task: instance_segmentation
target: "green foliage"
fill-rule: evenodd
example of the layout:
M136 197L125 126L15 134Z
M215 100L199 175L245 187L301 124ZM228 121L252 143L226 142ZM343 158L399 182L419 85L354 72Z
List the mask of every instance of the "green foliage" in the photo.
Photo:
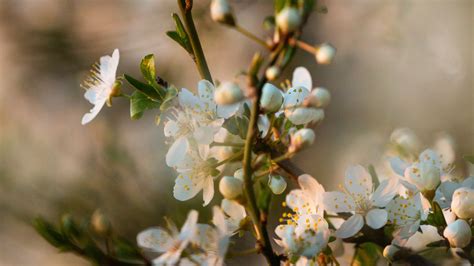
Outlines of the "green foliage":
M373 165L369 165L368 168L368 170L372 178L372 182L373 180L374 187L378 187L380 184L380 182L377 174L375 169Z
M166 33L170 38L176 42L190 54L193 54L193 50L190 42L189 37L179 16L175 13L171 14L175 22L176 27L176 31L169 31Z
M382 248L376 244L371 242L366 242L356 246L356 250L353 258L352 265L375 265L377 264L377 260L382 257Z
M100 235L89 228L90 221L85 221L81 224L77 224L70 215L64 215L61 219L58 227L40 217L36 218L33 222L33 226L38 233L47 241L62 252L72 252L88 260L95 265L147 265L149 264L141 255L137 247L121 237L105 236ZM98 243L107 243L105 246Z
M240 117L238 116L233 116L225 121L223 125L224 128L228 130L231 134L239 136L243 139L247 138L246 137L249 121L249 119L245 116Z
M270 201L272 196L272 193L268 185L265 183L260 182L259 185L259 191L257 200L257 204L258 208L262 210L266 213L267 213L270 205Z
M427 224L435 226L447 226L443 213L441 208L437 202L434 201L431 203L432 207L432 211L428 216L426 222Z
M472 164L474 164L474 155L464 155L463 158L467 161Z
M130 115L132 119L138 119L142 117L144 111L152 109L160 109L161 112L166 111L171 105L171 101L178 95L178 90L173 86L169 86L166 88L157 81L156 69L155 64L154 57L151 53L143 58L140 64L140 69L143 77L146 81L146 83L138 80L126 74L124 76L128 83L136 89L130 97Z
M143 93L139 91L135 91L132 95L130 99L130 114L131 118L135 120L141 118L144 112L145 111L150 109L159 108L160 108L161 104L160 102L157 102L151 99L146 95Z
M285 7L287 0L274 0L274 7L276 15L278 13Z

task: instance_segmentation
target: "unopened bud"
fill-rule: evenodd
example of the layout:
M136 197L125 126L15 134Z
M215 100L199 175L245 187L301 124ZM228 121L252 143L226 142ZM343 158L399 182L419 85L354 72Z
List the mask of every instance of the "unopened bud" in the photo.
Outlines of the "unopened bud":
M331 96L328 90L322 87L317 87L311 91L311 93L308 97L309 104L313 107L318 108L324 108L328 106L330 102L331 98Z
M244 179L244 173L242 168L238 169L234 172L234 177L237 179L241 180L243 183Z
M110 232L111 228L111 224L109 220L104 214L101 210L96 210L93 214L91 218L91 224L94 231L101 235L108 235Z
M242 100L244 96L239 86L234 82L223 82L223 83L219 85L214 94L214 97L217 104L222 105L228 105L236 103Z
M398 146L405 152L411 154L417 154L420 149L421 145L421 142L417 136L414 131L408 128L397 128L391 133L390 140L392 143Z
M451 210L455 213L457 217L464 219L469 219L474 218L474 189L469 188L465 187L461 187L454 191L451 206Z
M398 252L400 249L394 245L388 245L384 248L383 253L383 255L387 260L392 261L396 252Z
M330 64L333 59L335 56L336 52L336 48L330 44L328 43L324 43L320 45L319 45L316 49L315 57L318 64Z
M272 66L268 68L265 73L267 79L271 81L276 80L280 74L280 68L277 66Z
M298 125L302 125L307 124L312 122L315 123L322 121L325 117L323 109L308 107L299 107L297 108L290 108L285 110L285 114L286 116L293 124Z
M238 197L242 192L242 181L232 176L223 176L220 181L219 186L219 190L224 197L224 198L229 199L234 199Z
M278 195L284 192L287 186L287 183L284 178L278 175L269 175L268 181L268 185L271 190L274 194Z
M297 131L292 135L291 140L291 144L289 148L289 152L292 153L300 150L309 146L313 144L315 139L315 135L313 130L306 128L304 128Z
M463 248L470 244L471 238L471 229L469 225L465 220L459 219L449 224L448 225L445 229L443 233L444 237L448 240L451 246L452 247L459 248Z
M231 26L235 26L235 19L230 5L227 0L212 0L211 5L211 17L214 21L225 24Z
M283 102L283 97L282 93L277 87L272 84L268 83L266 83L263 88L260 103L262 108L264 112L269 113L277 112L280 108Z
M290 33L296 30L300 26L302 19L300 13L297 8L289 6L284 8L278 13L276 17L276 21L277 25L282 32L285 33Z

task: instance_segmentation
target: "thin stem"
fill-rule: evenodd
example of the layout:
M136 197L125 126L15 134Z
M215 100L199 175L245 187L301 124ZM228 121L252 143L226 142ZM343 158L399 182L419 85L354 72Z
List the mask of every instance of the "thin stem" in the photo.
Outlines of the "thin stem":
M214 142L209 146L213 147L216 146L233 147L240 148L244 147L244 143L239 143L223 142Z
M300 48L308 52L308 53L315 54L317 50L315 47L307 43L297 39L292 38L290 41L290 42L295 44Z
M256 90L256 96L253 102L248 129L245 142L243 162L242 162L244 173L244 195L246 196L248 203L248 210L256 231L257 242L260 246L261 251L266 258L268 263L271 265L280 265L280 259L273 251L267 229L266 228L266 221L260 220L260 211L257 205L256 196L253 188L252 175L253 170L251 164L252 146L253 146L256 134L257 123L260 107L261 92L263 87L267 80L264 74L255 88ZM274 65L287 40L281 42L278 48L271 55L270 61L267 68Z
M293 153L288 152L278 157L272 159L272 162L277 163L281 162L290 158L293 154Z
M241 151L233 155L228 158L221 161L213 165L213 167L217 167L232 161L238 159L242 157L242 153L244 152Z
M186 28L190 41L193 50L195 62L199 72L202 78L207 80L213 83L213 81L205 56L201 44L194 22L191 11L192 7L192 0L178 0L178 5L180 8L183 19L183 22Z
M259 44L264 47L268 49L269 49L269 47L265 41L260 38L244 28L237 24L234 27L235 31L236 30L245 36Z

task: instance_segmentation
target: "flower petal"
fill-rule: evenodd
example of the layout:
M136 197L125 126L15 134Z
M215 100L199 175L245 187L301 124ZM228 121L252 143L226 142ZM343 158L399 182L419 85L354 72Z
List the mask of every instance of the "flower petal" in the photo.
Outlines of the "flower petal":
M353 236L361 230L364 224L364 220L361 214L354 214L354 215L344 222L336 232L336 236L340 238L348 238Z
M369 173L365 169L365 168L360 165L356 165L348 168L345 175L345 187L352 196L356 198L360 197L368 199L372 191L372 186L373 186L371 177Z
M180 241L186 240L190 240L194 239L197 233L197 228L198 212L195 210L191 210L188 214L187 218L181 229L179 236Z
M137 242L138 246L158 252L164 252L168 250L172 241L171 237L168 232L158 227L149 228L141 232L137 235Z
M180 164L186 156L186 154L189 148L189 144L187 138L185 137L181 137L177 139L176 139L170 147L166 155L166 164L170 167L174 167Z
M348 195L344 193L335 191L336 192L325 192L323 196L323 201L325 209L330 212L348 212L355 211L356 206L354 200Z
M203 180L199 180L198 182L193 182L193 181L188 175L184 174L180 174L176 179L175 181L175 185L173 190L173 194L176 199L181 201L185 201L190 199L194 197L198 192L202 190L203 186Z
M212 177L211 176L204 179L203 188L203 199L204 201L203 206L205 206L209 204L209 203L212 199L214 195L214 182Z
M223 211L218 206L214 206L213 209L213 216L212 221L213 223L220 232L222 234L228 234L228 229L225 221L225 217Z
M387 222L387 219L388 215L386 210L380 209L375 208L375 209L370 210L365 216L367 225L374 229L378 229L384 226Z
M82 118L81 124L84 125L88 123L94 119L100 111L104 105L106 101L105 98L104 100L98 101L96 101L94 107L88 112L90 113L86 113Z
M398 180L395 178L390 178L381 182L380 184L372 195L372 201L374 205L374 206L381 207L385 207L394 197L397 193Z
M300 86L308 90L308 92L312 90L312 78L310 72L304 67L298 67L294 70L292 80L292 85L293 87Z
M410 164L407 162L398 157L393 157L389 159L390 164L393 171L400 176L404 176L405 170L405 169L409 167Z

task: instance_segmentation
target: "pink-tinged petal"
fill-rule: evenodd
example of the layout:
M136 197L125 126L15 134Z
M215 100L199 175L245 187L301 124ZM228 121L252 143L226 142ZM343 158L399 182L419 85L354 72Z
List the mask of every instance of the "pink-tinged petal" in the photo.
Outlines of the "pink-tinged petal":
M364 219L362 215L358 214L354 214L354 215L344 222L336 232L336 236L340 238L348 238L353 236L359 232L362 228L364 224Z
M308 90L308 92L312 90L312 78L310 72L304 67L298 67L294 70L292 80L292 85L293 87L300 86Z
M394 197L397 193L398 181L396 178L389 178L389 179L382 181L378 187L375 191L372 196L372 201L374 206L381 207L385 207Z
M213 209L213 215L212 222L220 232L222 234L228 234L228 229L225 221L225 217L223 211L218 206L214 206Z
M338 213L343 212L348 212L355 211L356 206L354 200L348 195L344 193L335 191L337 192L325 192L323 196L323 204L325 209L330 212L334 212Z
M355 165L348 168L345 175L345 187L352 196L356 198L360 197L363 198L368 199L372 192L372 186L373 188L372 180L370 175L363 167L359 165Z
M368 226L374 229L378 229L384 226L387 222L388 216L387 211L386 211L382 209L371 209L366 215L366 222Z
M157 252L164 252L168 250L170 246L172 240L168 232L159 227L150 228L145 230L141 232L137 235L137 242L138 246Z
M205 206L209 204L209 203L212 199L214 195L214 182L212 177L208 177L206 178L205 178L203 186L203 199L204 201L203 206Z

